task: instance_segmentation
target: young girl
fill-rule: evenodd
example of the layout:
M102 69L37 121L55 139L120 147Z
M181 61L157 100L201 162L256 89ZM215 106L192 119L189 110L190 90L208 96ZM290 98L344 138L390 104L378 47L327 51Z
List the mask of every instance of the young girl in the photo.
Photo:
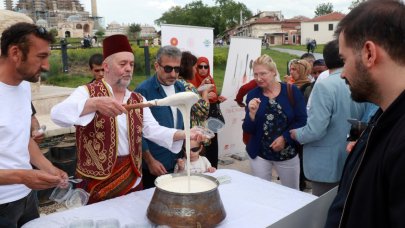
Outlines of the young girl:
M202 144L194 140L191 140L190 145L190 173L200 173L211 172L209 173L215 172L216 168L211 166L211 164L206 157L202 156L200 156L200 154L204 148ZM184 153L185 157L177 160L177 163L174 169L174 173L187 173L187 162L186 153Z

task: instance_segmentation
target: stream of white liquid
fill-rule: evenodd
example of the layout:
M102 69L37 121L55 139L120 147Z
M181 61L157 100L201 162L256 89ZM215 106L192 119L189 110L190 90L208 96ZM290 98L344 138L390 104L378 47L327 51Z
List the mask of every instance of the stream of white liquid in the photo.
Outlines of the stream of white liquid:
M161 106L165 106L167 105L177 107L181 113L183 118L184 126L186 151L187 161L186 159L187 173L187 185L185 182L184 178L179 177L173 178L163 178L159 183L159 187L163 188L169 191L176 192L181 192L185 193L198 192L209 190L215 188L215 184L207 179L202 177L196 177L191 181L190 174L190 168L191 164L190 159L190 116L191 108L199 99L198 95L192 92L181 92L165 98L160 100L156 100L155 105ZM191 182L195 185L193 189L191 187Z
M155 105L162 106L173 106L178 108L181 113L183 118L185 135L187 163L187 176L190 177L190 116L191 108L199 99L198 95L192 92L181 92L175 94L159 100L155 100ZM188 188L190 191L190 178L188 178Z
M190 161L190 114L192 105L195 105L193 104L183 104L185 105L180 105L176 107L181 111L183 117L184 129L186 137L185 141L186 143L186 154L187 158L186 161L187 165L188 188L188 192L192 191L191 190L190 171L191 162Z

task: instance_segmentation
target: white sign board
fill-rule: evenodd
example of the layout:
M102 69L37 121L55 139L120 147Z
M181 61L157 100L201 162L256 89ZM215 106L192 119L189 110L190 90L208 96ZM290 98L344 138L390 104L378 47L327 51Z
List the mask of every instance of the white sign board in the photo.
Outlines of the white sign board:
M175 46L182 51L189 51L198 58L202 56L207 58L210 63L211 75L213 75L213 44L213 28L192 26L179 25L167 24L162 24L161 27L162 36L161 39L162 46L170 45Z
M221 156L236 153L245 152L245 146L242 140L242 124L245 114L244 108L239 107L234 100L240 87L253 79L253 74L252 63L261 55L261 39L241 37L231 37L231 41L228 56L223 86L221 95L227 98L226 102L221 103L221 109L226 123L224 129L220 132L218 137L219 149L219 155Z

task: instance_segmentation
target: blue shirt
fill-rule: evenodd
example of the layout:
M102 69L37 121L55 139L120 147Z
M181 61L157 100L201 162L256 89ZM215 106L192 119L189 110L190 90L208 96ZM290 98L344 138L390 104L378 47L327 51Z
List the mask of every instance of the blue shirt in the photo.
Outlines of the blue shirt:
M148 140L143 138L142 143L142 150L144 151L149 150L153 157L157 160L162 163L168 172L172 172L174 169L178 155L173 153L167 149L156 144ZM175 127L174 124L173 115L170 106L156 106L154 107L149 107L152 113L157 122L162 126L179 129L184 129L183 122L181 113L177 109L177 124ZM134 90L141 94L148 100L161 99L167 97L165 92L158 80L156 74L143 82ZM180 82L176 81L174 85L175 91L176 93L185 91L184 86ZM143 168L147 170L147 165L143 162Z
M288 126L282 134L288 144L293 145L296 143L290 136L289 130L305 126L307 117L306 110L306 105L304 97L298 88L293 85L292 89L294 100L294 105L290 104L287 91L287 85L281 82L281 90L279 95L274 99L281 107L288 120ZM251 136L246 148L250 157L254 159L259 153L261 146L261 140L263 136L263 126L265 121L266 107L269 101L268 97L264 96L262 88L256 87L247 94L246 103L248 104L254 98L260 98L261 101L254 121L250 120L248 106L246 106L246 115L242 126L243 130L251 135Z

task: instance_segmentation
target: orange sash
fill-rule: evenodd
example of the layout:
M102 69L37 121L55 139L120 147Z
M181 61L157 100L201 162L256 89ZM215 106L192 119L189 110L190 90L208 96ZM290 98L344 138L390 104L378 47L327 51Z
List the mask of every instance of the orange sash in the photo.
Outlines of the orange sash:
M111 175L107 179L103 180L99 180L88 178L77 173L78 178L82 178L84 180L76 186L85 190L90 193L90 196L88 204L90 204L98 202L116 197L124 195L130 192L143 189L141 183L135 188L131 189L135 183L140 174L139 172L133 172L137 170L132 168L130 156L123 156L118 158L116 164L113 170Z

